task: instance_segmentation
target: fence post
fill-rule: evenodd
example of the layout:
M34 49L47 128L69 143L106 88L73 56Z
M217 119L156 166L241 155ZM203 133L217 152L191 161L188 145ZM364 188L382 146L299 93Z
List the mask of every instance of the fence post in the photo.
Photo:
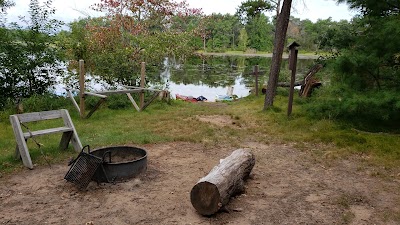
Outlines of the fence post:
M145 84L145 76L146 70L145 66L146 66L145 62L142 62L141 65L141 74L140 87L143 88L144 88ZM144 91L143 89L140 93L140 109L142 110L144 106Z
M79 60L79 72L80 78L79 76L80 94L80 116L81 118L85 118L85 73L84 60L80 59L82 60Z

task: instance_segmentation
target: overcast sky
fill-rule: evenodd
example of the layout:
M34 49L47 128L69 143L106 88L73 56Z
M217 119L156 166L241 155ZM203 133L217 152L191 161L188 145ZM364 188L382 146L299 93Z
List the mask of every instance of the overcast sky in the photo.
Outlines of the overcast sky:
M342 19L350 20L356 13L348 10L348 8L346 4L337 5L335 0L294 0L294 5L295 11L291 12L294 17L304 19L309 19L314 22L319 19L325 19L332 17L333 20L338 21ZM56 18L68 23L80 17L86 17L86 15L97 16L96 12L89 9L89 6L101 0L53 0L53 5L56 9ZM192 8L202 8L205 14L217 13L221 13L223 14L228 13L232 14L235 13L236 9L244 0L186 0ZM9 9L7 18L8 22L17 22L20 15L26 15L29 8L29 4L30 0L14 0L15 6Z

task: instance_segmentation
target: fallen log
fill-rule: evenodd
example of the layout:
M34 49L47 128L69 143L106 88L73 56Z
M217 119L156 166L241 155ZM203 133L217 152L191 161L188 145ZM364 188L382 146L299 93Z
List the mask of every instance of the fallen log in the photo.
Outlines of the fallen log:
M319 70L323 68L323 65L321 64L315 64L306 75L301 86L301 88L299 92L299 96L304 97L310 97L311 93L313 88L321 86L321 83L313 77Z
M192 189L190 195L191 202L193 206L197 211L199 213L207 216L215 213L228 203L231 197L244 191L244 180L247 179L255 163L255 159L254 156L249 149L237 149L229 156L221 161L219 165L215 166L208 175L200 179Z

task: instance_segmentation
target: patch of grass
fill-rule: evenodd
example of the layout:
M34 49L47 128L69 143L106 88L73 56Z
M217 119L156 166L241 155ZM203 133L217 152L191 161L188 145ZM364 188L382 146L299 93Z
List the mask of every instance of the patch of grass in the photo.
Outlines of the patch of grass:
M328 119L314 119L303 110L301 106L302 100L296 95L291 117L287 118L287 96L278 95L275 100L274 106L263 112L264 96L252 96L229 103L190 103L182 101L154 102L144 112L138 112L132 107L124 107L113 110L105 106L94 113L90 119L81 119L76 111L71 106L70 102L66 104L83 145L89 144L93 148L115 145L137 145L178 141L201 143L207 146L240 146L246 140L257 141L268 144L293 143L299 150L312 152L319 157L330 156L339 157L353 154L368 155L369 162L390 167L398 167L400 160L400 147L399 136L388 133L371 133L358 131L349 124ZM33 162L40 165L46 165L46 159L52 163L65 161L76 154L71 147L65 152L57 150L61 134L38 137L38 141L44 144L43 149L45 157L30 139L29 146ZM15 149L15 141L12 129L8 120L7 112L3 110L3 117L7 119L0 121L0 171L12 171L22 167L22 163L12 157ZM199 121L196 116L222 115L229 116L239 128L229 126L221 127ZM61 126L57 120L28 124L32 130Z

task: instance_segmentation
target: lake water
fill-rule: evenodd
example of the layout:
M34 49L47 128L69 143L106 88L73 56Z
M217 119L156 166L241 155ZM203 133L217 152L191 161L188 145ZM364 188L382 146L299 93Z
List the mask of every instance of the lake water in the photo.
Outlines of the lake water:
M217 57L209 56L204 58L196 58L183 65L177 65L168 60L164 61L165 69L161 74L162 80L166 83L165 87L169 89L173 97L177 94L196 97L200 96L204 96L210 101L215 101L216 95L225 95L231 93L239 97L245 97L249 95L251 90L255 88L255 78L252 74L254 65L259 65L259 70L261 73L259 76L259 83L260 87L267 83L269 69L271 62L271 58L258 57L219 56ZM297 69L297 76L302 78L303 76L313 64L314 60L310 59L299 59ZM282 64L282 69L280 81L289 81L290 72L287 68L287 61L285 58Z
M150 86L160 89L168 89L174 99L176 94L197 97L202 96L206 97L209 101L215 101L216 95L224 95L229 94L228 90L240 98L248 96L255 85L255 78L252 74L254 65L259 65L259 83L260 87L267 83L269 69L271 62L271 58L265 57L218 56L205 56L201 57L193 57L188 59L182 64L170 59L166 59L161 67L146 67L146 80ZM301 79L304 75L314 63L314 59L303 59L299 58L297 66L297 80ZM112 88L104 82L92 79L88 79L92 81L86 84L91 91L98 91ZM288 70L287 59L283 59L280 81L289 81L290 77L290 71ZM56 93L64 93L63 85L56 85Z

